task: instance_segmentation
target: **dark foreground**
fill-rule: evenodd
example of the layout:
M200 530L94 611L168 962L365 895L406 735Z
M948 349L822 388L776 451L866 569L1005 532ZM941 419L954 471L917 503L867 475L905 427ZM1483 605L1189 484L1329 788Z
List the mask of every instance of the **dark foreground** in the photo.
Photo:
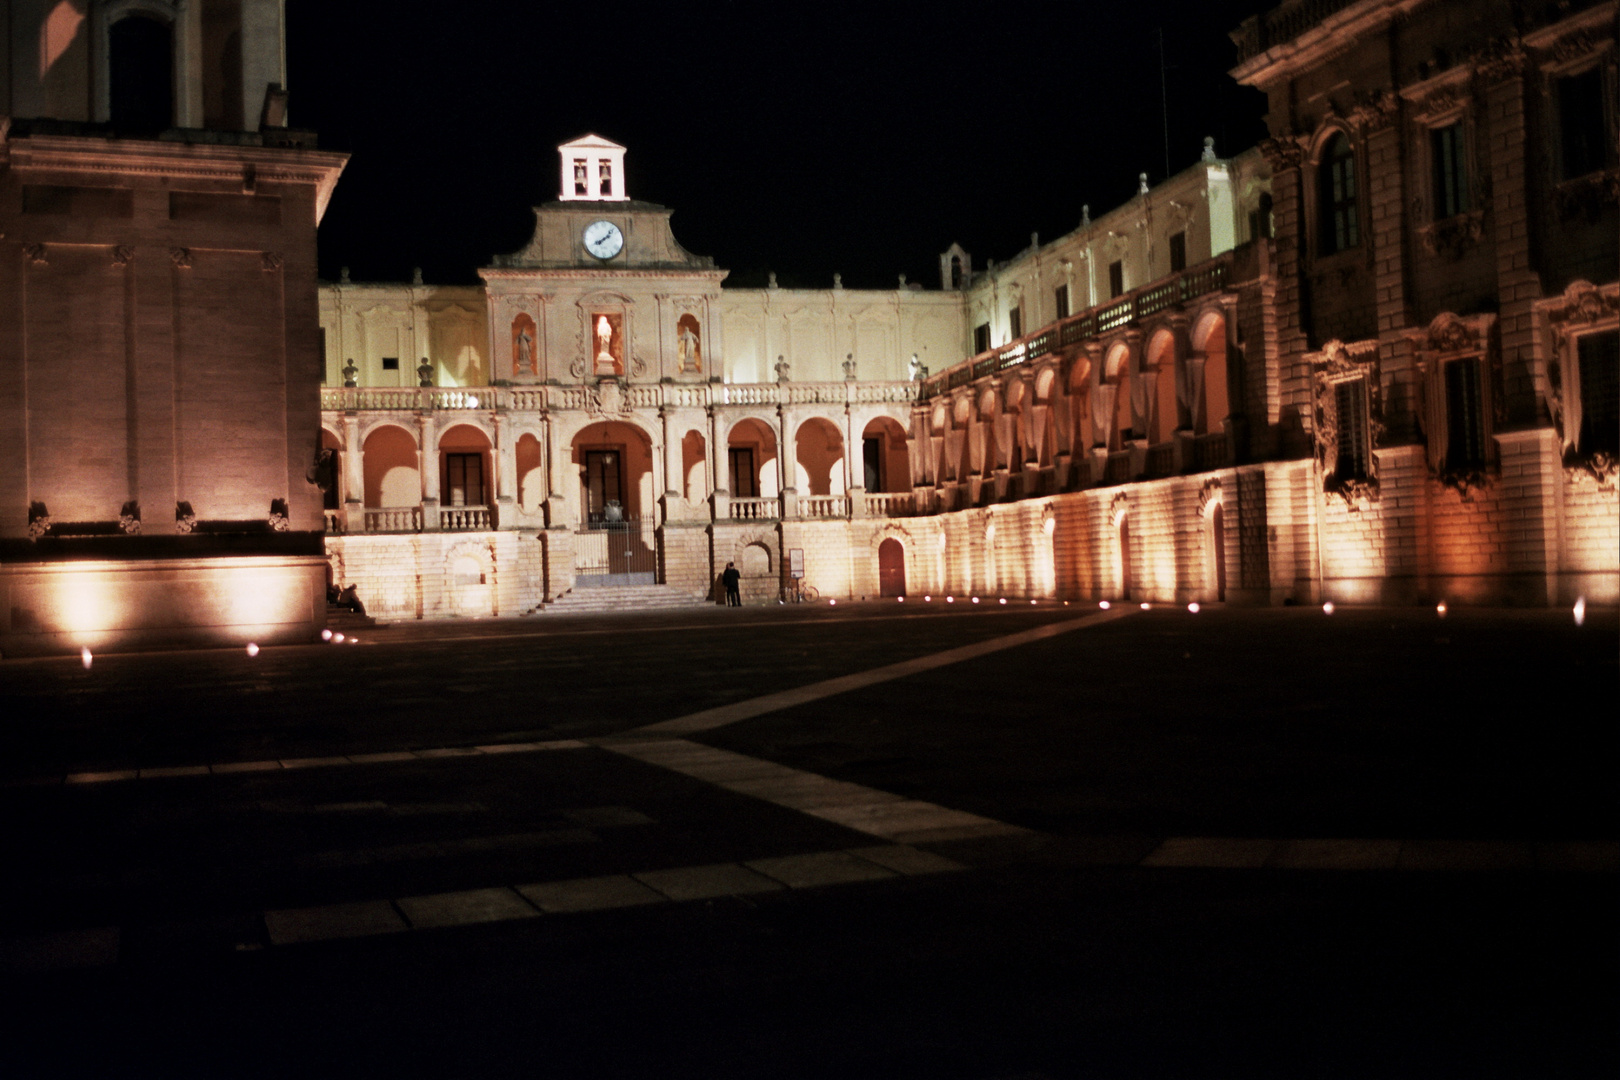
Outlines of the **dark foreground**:
M1611 1077L1620 1069L1620 846L1613 808L1618 627L1614 613L1465 611L1151 610L992 650L995 639L1069 622L1096 609L912 603L404 627L362 633L359 645L199 653L0 663L6 753L0 757L0 1076L9 1077L1023 1077ZM854 690L834 687L651 733L647 726L906 661L919 662ZM919 659L983 643L949 664Z

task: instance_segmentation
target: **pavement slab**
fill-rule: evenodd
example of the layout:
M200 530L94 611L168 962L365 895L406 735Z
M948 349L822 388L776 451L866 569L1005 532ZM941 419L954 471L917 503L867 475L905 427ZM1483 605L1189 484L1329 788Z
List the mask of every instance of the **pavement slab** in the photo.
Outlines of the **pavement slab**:
M733 863L728 863L636 873L634 878L674 901L685 901L777 891L786 887L780 882Z
M365 937L406 931L410 927L389 901L362 901L265 912L265 924L271 943L277 946L329 940Z
M875 863L844 852L824 852L803 855L751 860L743 865L795 889L878 880L898 876L896 872Z
M487 888L403 898L396 902L414 929L446 927L538 917L541 912L510 888Z
M563 913L602 910L665 903L670 898L628 875L609 875L600 877L519 886L516 891L546 913Z

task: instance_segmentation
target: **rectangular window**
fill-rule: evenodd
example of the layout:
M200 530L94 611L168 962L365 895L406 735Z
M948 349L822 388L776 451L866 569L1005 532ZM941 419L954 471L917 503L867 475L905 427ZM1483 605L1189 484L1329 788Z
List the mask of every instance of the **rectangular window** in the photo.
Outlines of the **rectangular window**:
M1336 384L1335 397L1337 416L1337 444L1334 474L1338 480L1364 480L1370 474L1370 456L1366 385L1364 378L1355 378Z
M399 359L396 357L382 357L381 362L383 371L399 371Z
M485 505L482 471L482 455L477 453L447 453L445 457L446 469L446 503L452 507Z
M588 195L587 159L574 159L573 163L574 179L574 193L579 196Z
M1171 235L1169 239L1169 246L1170 268L1171 272L1179 272L1185 269L1187 264L1186 253L1186 233L1182 231Z
M1568 179L1585 175L1604 167L1607 155L1601 67L1586 72L1558 79L1559 125L1563 178Z
M603 196L612 195L612 167L609 159L601 159L598 164L599 194Z
M974 350L975 354L986 352L990 347L990 327L988 323L983 323L976 326L974 330Z
M1021 307L1012 307L1009 311L1009 335L1010 339L1016 339L1022 336L1023 332L1021 313Z
M1446 364L1444 374L1446 401L1447 439L1446 467L1453 470L1479 468L1485 464L1485 443L1480 378L1480 360L1476 357L1450 361Z
M1319 234L1319 253L1323 255L1333 254L1359 245L1358 197L1354 153L1346 137L1341 133L1330 140L1319 168L1318 187L1322 227Z
M758 476L754 464L754 452L752 447L731 447L729 452L731 495L740 498L759 498Z
M1584 335L1577 339L1578 371L1582 418L1577 449L1584 457L1601 451L1620 458L1620 330L1606 333Z
M1464 162L1464 150L1461 124L1457 123L1430 131L1430 146L1432 163L1434 218L1440 220L1464 213L1469 209L1469 199Z
M1060 320L1070 317L1070 300L1069 285L1066 283L1057 287L1054 292L1054 307L1056 319Z
M1111 298L1117 297L1123 294L1125 290L1123 266L1122 260L1110 263L1108 271L1109 275L1110 291Z

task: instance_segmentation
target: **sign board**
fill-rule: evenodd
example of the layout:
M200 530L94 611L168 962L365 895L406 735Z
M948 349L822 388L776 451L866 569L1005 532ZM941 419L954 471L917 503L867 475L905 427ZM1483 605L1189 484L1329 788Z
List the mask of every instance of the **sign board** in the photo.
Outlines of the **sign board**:
M804 562L804 554L803 549L789 549L789 566L790 578L801 579L805 577Z

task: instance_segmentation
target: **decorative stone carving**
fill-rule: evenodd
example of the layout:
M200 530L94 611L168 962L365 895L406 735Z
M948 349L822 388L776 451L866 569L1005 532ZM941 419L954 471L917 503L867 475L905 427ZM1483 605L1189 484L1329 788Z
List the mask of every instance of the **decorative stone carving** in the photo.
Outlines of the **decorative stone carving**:
M1483 235L1484 210L1474 210L1435 222L1419 230L1419 235L1424 247L1430 254L1447 258L1453 261L1460 259L1478 244Z
M1110 504L1108 518L1110 526L1117 529L1129 511L1129 495L1122 491L1115 494Z
M352 358L348 358L341 370L344 387L349 388L357 387L357 381L358 369Z
M1432 320L1427 330L1427 347L1432 351L1445 352L1478 351L1481 346L1477 332L1467 322L1450 312L1444 312Z
M605 378L600 380L589 390L588 411L595 417L614 418L626 415L630 412L628 402L617 379Z
M187 501L177 501L175 513L175 527L177 534L191 534L196 528L197 520L191 504Z
M272 501L267 523L272 532L287 532L290 528L287 500L277 498Z
M141 531L141 511L138 501L130 500L123 504L120 511L119 522L120 529L127 535L139 535Z
M261 270L268 272L280 271L284 264L284 257L280 252L266 251L261 253Z
M174 247L168 252L172 263L177 269L190 269L192 264L192 254L189 249L182 247Z
M434 368L429 358L423 357L416 370L421 388L428 388L434 386Z
M1620 203L1620 169L1608 169L1559 184L1555 189L1556 206L1560 220L1565 223L1578 222L1595 223L1607 208Z
M22 251L31 264L42 265L48 264L46 245L42 243L27 243L22 246Z
M1376 89L1361 95L1358 103L1351 111L1348 119L1364 133L1371 133L1388 127L1398 117L1400 109L1400 98L1394 93L1386 89Z
M1210 507L1221 502L1223 497L1222 485L1219 479L1211 478L1204 483L1199 493L1198 513L1200 517L1207 517Z
M1557 39L1546 52L1546 59L1554 65L1561 65L1587 57L1605 44L1610 39L1598 33L1591 27L1581 27Z
M46 505L41 501L33 501L29 503L28 514L28 528L27 533L30 540L36 540L50 532L52 522Z
M120 245L112 248L112 266L116 268L125 268L133 260L135 253L132 247Z
M1259 147L1274 173L1290 169L1298 169L1302 166L1304 158L1304 149L1297 140L1290 138L1267 138L1260 142Z
M1415 118L1426 122L1467 106L1473 99L1465 84L1450 84L1435 88L1414 103L1413 112Z
M1586 458L1565 463L1565 478L1575 483L1594 485L1603 491L1615 491L1620 483L1620 462L1608 453L1599 451Z
M1360 342L1349 345L1336 339L1327 342L1317 359L1313 360L1313 434L1319 471L1324 478L1324 495L1330 500L1337 497L1353 510L1377 498L1379 487L1372 448L1377 446L1383 434L1381 382L1376 342ZM1368 444L1368 477L1341 477L1336 474L1340 428L1336 390L1339 383L1363 379L1367 398Z
M1487 83L1501 82L1522 75L1527 57L1517 41L1506 38L1499 38L1475 55L1474 62L1480 78Z
M779 354L777 362L774 366L774 370L777 376L779 382L787 382L791 381L791 365L786 361L784 356Z

